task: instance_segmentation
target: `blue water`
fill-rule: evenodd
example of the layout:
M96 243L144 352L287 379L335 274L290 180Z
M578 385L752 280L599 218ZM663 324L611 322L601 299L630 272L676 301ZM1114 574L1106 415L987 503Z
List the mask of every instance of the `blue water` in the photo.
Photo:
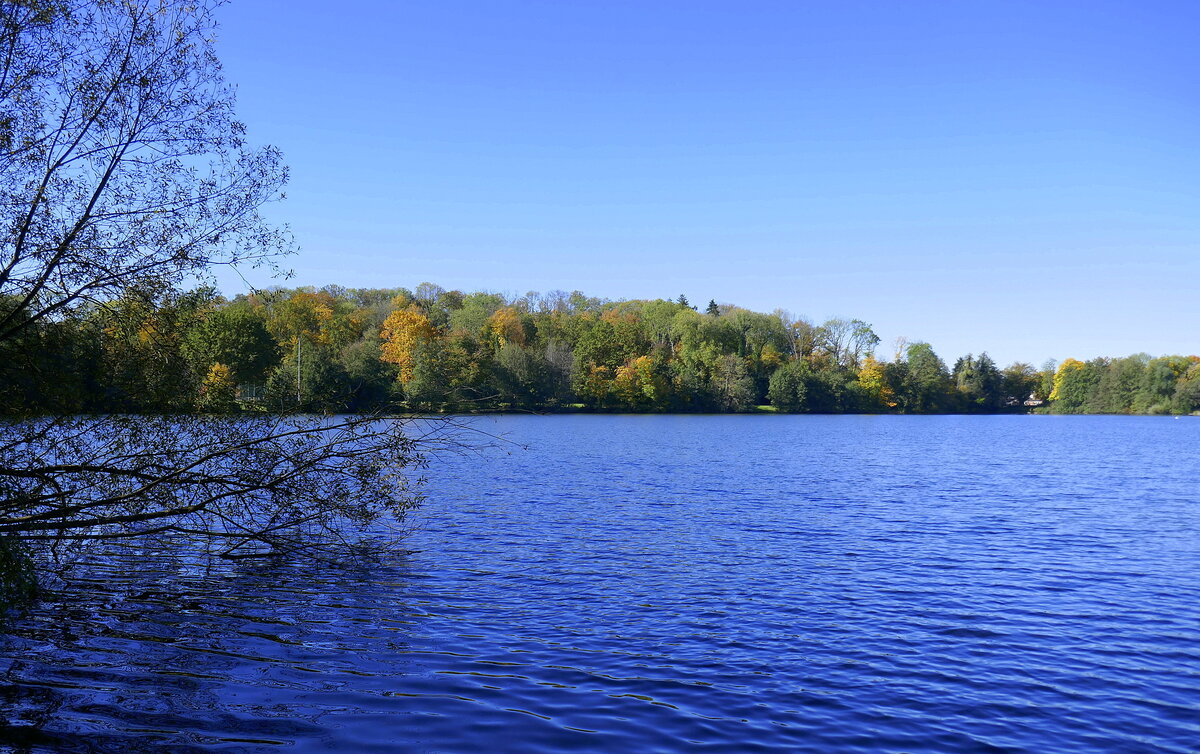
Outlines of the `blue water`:
M132 553L97 560L13 623L0 648L0 751L429 751L1196 752L1200 742L1200 420L1126 417L558 416L484 419L483 429L507 434L513 446L435 460L426 504L407 543L417 551L367 570L318 568L300 563L212 568L159 555Z

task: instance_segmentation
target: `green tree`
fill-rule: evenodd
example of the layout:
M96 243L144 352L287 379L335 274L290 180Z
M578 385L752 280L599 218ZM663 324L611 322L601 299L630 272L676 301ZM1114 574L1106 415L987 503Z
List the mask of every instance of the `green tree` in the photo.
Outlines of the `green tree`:
M412 378L403 387L404 397L411 406L445 409L468 409L494 404L499 397L496 393L491 354L474 338L459 330L445 337L421 343L414 353Z
M816 347L829 356L837 365L850 370L857 370L863 357L873 353L880 340L868 324L860 320L830 319L816 330Z
M349 385L350 395L347 406L350 411L363 412L381 409L392 403L395 397L393 387L396 381L396 370L389 364L382 360L380 338L376 335L367 335L340 351L339 360Z
M575 362L573 349L564 342L557 340L549 340L544 347L543 357L547 370L547 383L548 397L551 402L558 404L572 402L571 386L574 374Z
M755 395L754 383L747 371L744 360L733 354L726 354L717 359L711 378L712 388L717 404L721 410L734 412L747 410L754 405Z
M793 412L802 411L807 408L807 384L812 375L811 367L806 360L797 359L783 364L770 377L768 395L771 404L779 410Z
M450 327L455 330L460 330L477 337L482 333L492 315L506 305L503 296L491 293L472 293L462 297L462 306L450 313Z
M1052 402L1051 408L1054 413L1082 413L1091 393L1099 382L1103 368L1107 366L1103 361L1096 360L1086 363L1068 358L1060 364L1054 376L1053 389L1049 397Z
M278 367L272 372L267 381L266 392L269 405L278 411L327 412L343 412L353 400L354 392L352 382L337 354L331 346L317 342L310 344L301 338L298 350L286 354Z
M1054 387L1054 380L1059 364L1055 359L1049 359L1043 363L1041 368L1038 373L1039 384L1036 392L1039 397L1045 400L1050 400Z
M211 292L203 290L186 294L144 286L127 290L123 296L97 307L91 314L101 345L101 367L106 387L105 403L112 409L134 412L151 411L184 411L192 409L198 394L198 385L208 370L192 370L183 355L182 338L211 296Z
M851 384L857 375L828 359L813 360L813 373L807 384L807 398L810 411L825 413L835 413L844 411L851 407L847 405L851 397Z
M951 382L949 373L944 363L936 354L928 343L919 342L908 345L905 352L904 382L902 388L896 391L900 404L907 413L923 413L934 412L944 409L947 403Z
M1107 364L1099 369L1099 380L1082 408L1088 413L1110 413L1119 414L1130 413L1140 387L1144 382L1144 374L1150 358L1146 353L1124 358L1107 360Z
M993 361L985 352L977 358L970 354L957 360L953 372L953 380L964 409L971 412L990 412L1000 408L1004 399L1003 388L1003 376Z
M549 395L547 373L548 369L541 352L526 349L514 342L508 342L501 346L495 353L495 391L500 401L518 406L539 406Z
M184 334L182 345L184 355L197 374L206 374L213 364L224 364L230 369L234 380L238 383L263 384L270 369L279 364L280 352L275 340L268 331L264 317L248 305L242 303L214 307L203 313Z
M1200 411L1200 358L1193 356L1188 359L1191 363L1186 372L1179 378L1174 396L1173 395L1172 410L1176 413L1185 414L1194 413Z
M1048 391L1039 394L1040 382L1040 376L1033 366L1027 363L1016 362L1001 370L1001 391L1005 398L1015 400L1022 404L1031 395L1035 395L1044 400L1048 395Z
M648 353L650 345L643 332L637 314L609 310L596 320L589 316L584 319L586 328L579 336L574 345L574 391L588 403L597 406L604 404L612 395L611 383L620 368L631 360Z
M653 348L668 351L672 350L677 343L674 330L675 317L682 311L694 313L691 307L674 302L659 300L640 302L641 306L638 314L645 337L650 343Z
M111 410L103 401L111 375L104 370L106 337L96 321L81 312L22 330L11 338L0 342L0 414L41 413L73 414Z
M1172 410L1178 382L1193 364L1188 359L1178 356L1167 356L1150 360L1145 367L1133 401L1133 410L1138 413L1162 414Z

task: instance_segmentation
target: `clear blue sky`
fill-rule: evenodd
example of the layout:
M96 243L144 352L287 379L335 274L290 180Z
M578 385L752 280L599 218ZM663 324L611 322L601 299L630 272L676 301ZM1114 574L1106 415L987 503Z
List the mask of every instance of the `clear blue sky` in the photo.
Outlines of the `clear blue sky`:
M1200 351L1200 43L1200 4L1192 2L924 2L732 2L676 1L344 2L235 0L221 11L220 53L253 139L281 147L292 170L288 201L270 209L270 217L290 224L301 247L292 284L410 287L427 280L455 289L515 292L577 289L608 298L687 297L701 306L711 298L766 312L780 307L818 321L832 316L859 317L875 326L887 357L896 336L929 341L946 360L986 350L1000 362Z

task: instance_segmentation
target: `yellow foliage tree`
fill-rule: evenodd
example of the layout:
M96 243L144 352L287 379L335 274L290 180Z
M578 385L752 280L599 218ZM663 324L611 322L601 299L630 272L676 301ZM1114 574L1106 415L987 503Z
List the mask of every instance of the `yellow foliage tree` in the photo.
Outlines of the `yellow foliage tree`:
M893 409L897 404L894 392L891 387L887 384L884 365L868 354L863 361L857 377L860 390L878 405Z
M577 387L577 392L586 399L590 399L596 403L603 403L611 393L613 387L613 383L609 367L593 365L586 366L586 374Z
M487 325L487 332L497 339L497 345L502 346L511 343L522 347L526 346L526 332L519 312L512 307L505 307L496 311L489 317Z
M1076 371L1081 370L1085 367L1084 363L1072 358L1068 358L1060 364L1055 374L1053 381L1053 388L1049 398L1052 402L1063 399L1063 387L1070 378L1072 373Z
M761 348L760 359L763 365L768 371L772 371L782 365L784 359L782 355L772 344L768 343Z
M431 342L438 336L438 332L428 317L414 305L395 311L386 318L382 326L381 335L383 342L381 346L381 360L398 365L399 371L398 380L406 386L412 379L416 351L421 345Z
M654 359L647 354L633 359L617 369L612 385L613 391L621 401L632 407L654 407L665 401L670 387L668 382L654 370Z
M214 363L202 381L200 388L200 403L203 410L213 412L226 412L234 410L237 406L236 399L237 386L231 368L221 363Z
M275 304L268 319L267 328L283 348L294 348L298 339L303 337L306 342L329 344L329 324L333 320L335 301L329 293L323 292L298 291L288 298Z
M161 329L156 322L148 319L142 324L137 333L137 340L142 345L148 345L162 341L162 334Z

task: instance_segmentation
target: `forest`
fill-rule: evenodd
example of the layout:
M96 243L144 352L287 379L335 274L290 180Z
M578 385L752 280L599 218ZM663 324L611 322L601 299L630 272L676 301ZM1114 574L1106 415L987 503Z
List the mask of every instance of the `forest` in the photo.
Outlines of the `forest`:
M384 409L449 412L511 411L987 413L1008 412L1182 414L1200 411L1200 357L1138 355L1035 366L1020 362L1001 368L985 353L960 356L949 367L926 342L898 342L889 357L879 357L880 340L865 321L836 319L817 324L784 312L761 313L713 301L699 309L685 298L612 301L564 292L510 296L487 292L461 293L424 282L413 289L274 288L225 299L213 289L138 288L62 317L32 323L0 353L0 403L7 414L119 413L360 412Z

